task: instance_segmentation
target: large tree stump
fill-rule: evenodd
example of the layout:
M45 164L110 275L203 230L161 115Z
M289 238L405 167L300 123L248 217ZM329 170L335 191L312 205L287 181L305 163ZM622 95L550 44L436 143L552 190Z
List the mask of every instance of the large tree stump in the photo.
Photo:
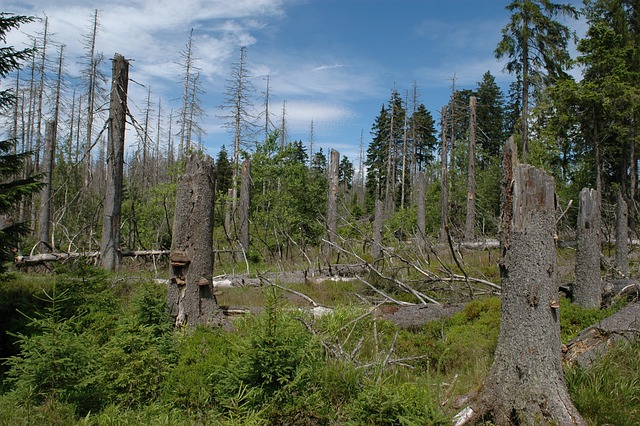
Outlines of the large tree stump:
M628 229L628 206L620 191L618 195L616 214L616 243L615 266L616 271L623 277L628 277L629 273L629 264Z
M576 277L576 282L573 288L573 301L581 306L591 308L599 308L602 300L602 291L600 271L601 239L600 222L600 208L599 195L596 190L584 188L579 194L579 211L577 223L577 243L575 273Z
M172 271L168 292L168 303L171 314L175 319L175 327L192 326L199 324L221 325L222 321L222 314L217 304L212 287L213 257L213 228L214 194L213 188L214 166L213 159L207 156L202 157L192 154L186 161L185 171L178 180L175 215L170 259Z
M529 165L515 165L515 146L511 140L505 148L505 163L510 168L503 171L507 186L503 189L502 222L503 232L503 256L501 262L502 290L502 318L494 362L481 390L470 409L465 410L465 422L492 419L497 425L537 425L542 424L581 425L585 424L573 405L567 392L562 369L556 261L555 232L555 185L552 177Z

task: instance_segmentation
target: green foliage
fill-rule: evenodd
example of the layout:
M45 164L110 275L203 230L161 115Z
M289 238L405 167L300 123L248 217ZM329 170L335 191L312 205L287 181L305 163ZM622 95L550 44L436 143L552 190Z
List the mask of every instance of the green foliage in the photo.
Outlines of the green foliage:
M566 369L565 374L568 390L577 409L592 425L601 425L605 424L620 425L640 424L640 358L638 354L640 350L640 339L633 342L621 341L591 367L586 369L576 366Z
M69 300L65 292L58 293L55 283L50 293L45 291L43 297L48 305L43 313L30 318L29 326L37 331L31 335L15 334L20 348L20 354L7 358L6 363L9 367L7 382L12 385L15 396L25 405L38 405L49 399L75 404L91 404L95 398L93 391L96 369L96 346L90 344L91 339L89 335L77 331L78 317L65 318L61 316L61 306Z
M564 344L578 335L581 331L594 324L610 316L617 311L623 306L623 301L619 302L605 309L591 308L585 308L573 303L568 299L564 297L560 299L560 311L561 339Z

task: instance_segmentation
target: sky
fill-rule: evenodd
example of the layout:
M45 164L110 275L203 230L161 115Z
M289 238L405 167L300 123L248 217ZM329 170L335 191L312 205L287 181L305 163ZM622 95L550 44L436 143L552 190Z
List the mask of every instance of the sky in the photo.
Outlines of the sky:
M246 61L255 88L253 102L257 110L262 110L268 75L271 120L277 125L281 123L284 106L288 140L300 140L308 147L313 122L314 152L321 146L325 153L334 148L358 164L361 140L365 149L371 140L370 127L395 88L403 98L417 84L419 97L438 123L442 106L446 104L454 84L456 89L475 89L485 72L490 71L504 92L514 77L503 71L505 60L498 61L493 53L510 16L505 9L508 1L484 0L112 0L108 2L87 0L3 0L2 11L48 18L51 41L65 44L66 72L71 75L79 74L81 56L85 54L82 36L89 33L92 16L97 8L100 24L96 49L110 59L117 52L130 60L129 108L135 113L144 110L149 87L153 99L162 98L163 109L180 109L182 86L179 64L190 32L193 28L193 47L204 93L200 97L206 112L201 124L206 133L203 142L206 152L215 157L223 144L230 150L234 139L221 117L225 89L233 64L238 62L242 45L247 47ZM26 34L42 33L42 23L35 22L9 34L8 44L19 47L27 46ZM110 76L110 61L105 61L104 73ZM580 6L580 0L572 0L573 5ZM571 23L578 31L580 23Z

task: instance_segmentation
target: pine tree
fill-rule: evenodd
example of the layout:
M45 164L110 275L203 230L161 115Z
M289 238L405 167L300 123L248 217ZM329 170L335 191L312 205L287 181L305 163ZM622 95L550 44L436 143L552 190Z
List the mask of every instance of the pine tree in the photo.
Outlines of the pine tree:
M558 16L565 16L577 18L577 11L573 6L553 3L548 0L515 0L507 5L506 9L512 13L510 21L502 30L502 38L498 44L494 54L500 59L506 56L509 60L506 65L507 71L521 78L522 84L522 156L525 162L529 150L528 143L529 135L528 118L530 95L530 89L543 86L565 74L565 70L570 62L568 48L571 32L568 27L554 19Z
M24 161L30 156L31 152L15 153L16 139L0 140L0 271L4 271L4 262L9 261L14 255L13 251L21 239L29 230L28 223L14 221L13 215L20 200L38 191L42 186L39 175L34 175L23 178L16 178L22 170ZM10 46L6 46L6 36L9 31L18 27L22 24L32 21L32 18L4 13L0 13L0 41L5 45L0 50L0 78L4 79L13 71L19 68L21 62L31 57L33 49L16 50ZM0 112L4 112L12 106L16 100L12 90L8 89L0 91Z

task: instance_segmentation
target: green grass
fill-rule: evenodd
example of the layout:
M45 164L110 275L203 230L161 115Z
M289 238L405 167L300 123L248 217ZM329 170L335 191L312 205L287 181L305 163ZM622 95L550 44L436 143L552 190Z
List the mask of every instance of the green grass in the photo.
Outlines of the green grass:
M198 328L189 332L172 332L166 313L166 287L148 283L148 279L126 281L91 268L74 271L62 271L46 278L21 274L0 288L5 306L4 316L15 306L31 307L32 327L20 324L19 350L5 367L14 369L4 376L0 396L0 425L58 424L63 425L160 425L179 424L262 425L295 424L321 425L448 424L456 410L451 402L458 396L474 391L481 385L492 363L500 324L500 300L495 297L474 301L449 319L433 321L416 330L405 330L375 315L351 295L367 291L358 281L286 284L291 288L335 309L332 315L317 318L293 308L297 302L286 291L272 287L224 289L218 303L223 304L266 307L261 314L236 319L233 331ZM591 424L640 424L638 411L640 390L638 343L620 345L591 369L567 369L567 384L579 410ZM612 312L582 309L562 300L561 320L564 340ZM57 301L55 322L46 298L35 298L55 282L64 296ZM46 387L39 378L47 376Z

